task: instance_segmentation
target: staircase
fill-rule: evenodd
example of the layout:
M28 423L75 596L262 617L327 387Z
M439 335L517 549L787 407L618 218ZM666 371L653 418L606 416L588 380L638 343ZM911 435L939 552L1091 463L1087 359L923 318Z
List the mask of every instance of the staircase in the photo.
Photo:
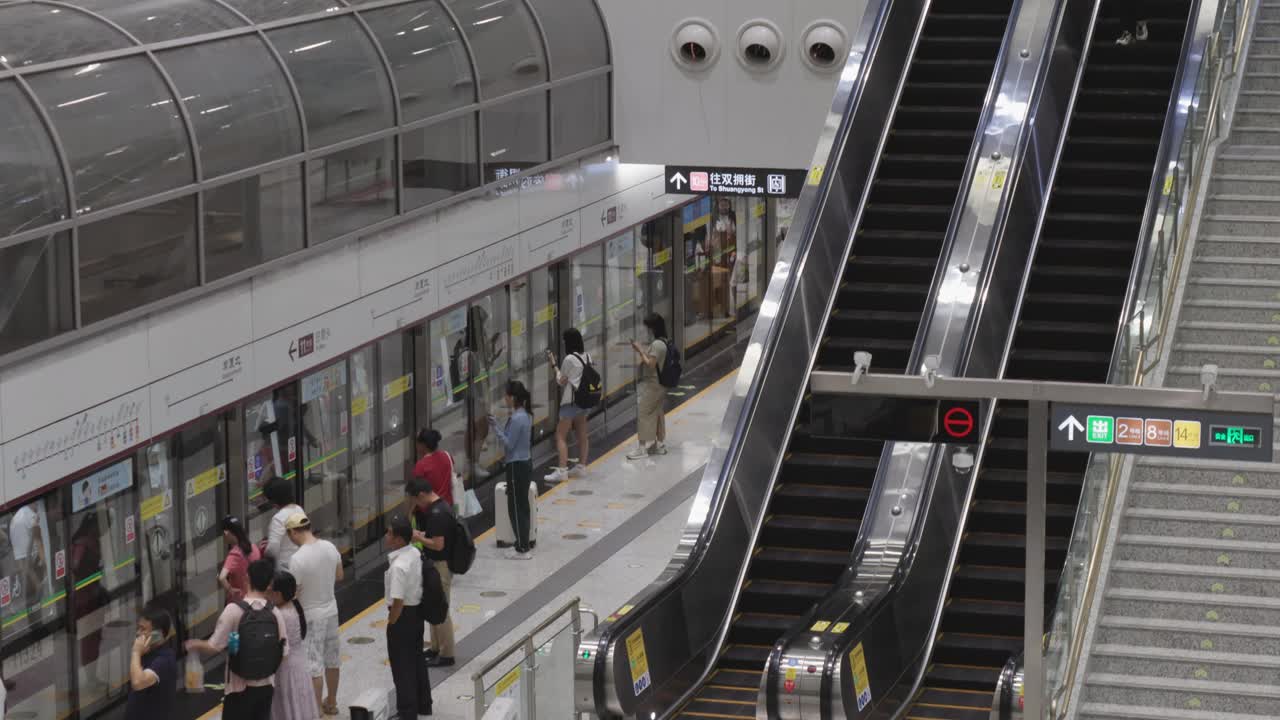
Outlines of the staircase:
M1280 456L1271 463L1253 464L1151 458L1139 461L1129 481L1103 593L1077 717L1089 720L1257 720L1280 718L1280 482ZM1260 7L1229 140L1218 150L1164 383L1169 387L1199 388L1200 367L1208 362L1220 366L1218 386L1224 390L1275 392L1280 389L1280 0L1265 0Z

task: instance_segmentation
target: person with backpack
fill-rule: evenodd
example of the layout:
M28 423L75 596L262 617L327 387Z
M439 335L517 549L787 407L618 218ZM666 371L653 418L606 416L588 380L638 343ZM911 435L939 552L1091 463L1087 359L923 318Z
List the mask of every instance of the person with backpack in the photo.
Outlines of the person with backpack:
M272 706L275 674L290 651L284 617L266 596L274 577L274 563L266 560L256 560L248 567L249 591L241 601L227 605L218 618L214 632L208 640L190 639L183 645L187 651L212 656L225 651L229 654L222 714L224 718L239 720L270 720Z
M319 715L319 707L316 700L305 653L296 652L284 659L276 673L271 712L271 720L315 720ZM306 615L297 596L297 580L289 571L278 570L272 580L269 596L273 604L284 618L287 644L294 648L301 648L308 634Z
M565 356L562 363L558 365L555 353L548 349L547 356L550 367L556 372L556 382L562 388L555 436L559 464L544 478L550 482L560 482L572 477L586 476L589 456L588 417L591 409L598 405L602 397L600 375L593 366L591 356L585 352L585 343L579 329L569 328L562 333ZM570 428L575 430L578 445L579 457L577 463L570 468L567 439Z
M643 322L650 336L648 345L644 346L633 340L631 344L640 361L640 375L637 385L638 419L637 434L639 445L625 457L630 460L640 460L652 455L666 455L665 401L668 388L678 385L681 369L678 349L672 347L667 337L665 319L655 312L645 317Z
M416 479L409 484L407 491L413 501L412 522L412 532L413 544L421 550L424 560L430 561L439 573L447 603L451 591L452 575L449 560L458 521L451 505L443 500L426 481ZM455 639L451 615L446 615L442 622L430 624L430 650L426 652L427 664L432 667L447 667L455 664Z
M505 555L509 559L526 560L531 559L531 509L529 499L529 491L532 479L531 447L532 433L531 394L521 381L511 380L505 386L504 400L511 414L501 427L496 417L489 418L495 433L503 444L508 472L507 509L514 534L514 547Z
M415 719L420 715L432 715L432 698L427 661L421 650L425 623L423 572L423 557L421 551L412 545L414 534L411 523L404 516L396 515L391 520L385 538L389 564L384 576L384 591L389 613L386 631L387 652L395 689L397 720Z
M332 542L315 537L308 515L299 511L286 520L285 527L290 541L298 548L291 561L291 572L299 583L299 601L311 624L310 633L305 645L307 661L313 683L317 703L325 715L338 715L337 696L341 668L338 611L335 592L336 583L345 579L341 553Z

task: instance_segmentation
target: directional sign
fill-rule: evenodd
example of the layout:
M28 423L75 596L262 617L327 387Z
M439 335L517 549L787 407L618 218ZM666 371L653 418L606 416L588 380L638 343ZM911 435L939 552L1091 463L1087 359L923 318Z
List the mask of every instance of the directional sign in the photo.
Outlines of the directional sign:
M1089 405L1073 403L1050 403L1050 448L1056 451L1087 452L1110 452L1248 461L1271 462L1275 419L1267 414L1231 413L1201 410L1124 406Z
M789 198L798 197L807 177L807 171L793 169L727 167L711 166L669 166L665 168L666 194L713 194Z

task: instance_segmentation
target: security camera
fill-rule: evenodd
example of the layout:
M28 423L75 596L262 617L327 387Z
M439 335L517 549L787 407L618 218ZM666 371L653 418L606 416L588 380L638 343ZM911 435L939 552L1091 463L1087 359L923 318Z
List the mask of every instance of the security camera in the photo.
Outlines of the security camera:
M854 371L853 382L855 384L860 380L861 376L868 372L872 362L872 353L864 351L859 351L854 353L855 373Z
M1216 389L1216 384L1218 379L1219 367L1215 364L1206 364L1202 366L1200 373L1200 379L1203 389L1204 400L1207 400L1212 392Z
M953 453L951 458L952 466L957 474L966 475L973 469L975 462L974 456L966 449L958 449Z
M813 23L804 31L801 49L805 61L812 69L823 72L832 70L841 66L841 59L847 52L847 34L836 22L826 20Z
M677 63L683 67L693 70L702 70L714 64L719 54L719 41L714 28L709 21L698 18L691 18L681 22L673 33L671 51Z
M782 36L777 27L769 21L757 19L747 22L738 30L738 59L749 71L766 71L777 67L784 55Z
M938 355L928 355L923 362L922 374L928 387L933 388L937 377L937 373L940 366L940 359Z

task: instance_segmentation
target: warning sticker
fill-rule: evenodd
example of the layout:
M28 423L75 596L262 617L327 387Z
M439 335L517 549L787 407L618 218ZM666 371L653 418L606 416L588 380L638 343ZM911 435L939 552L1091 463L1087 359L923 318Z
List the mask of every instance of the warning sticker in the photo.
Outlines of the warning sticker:
M846 622L840 622L836 623L832 629L832 634L841 634L845 633L850 625L850 623Z
M872 698L864 650L862 643L858 643L850 653L849 658L854 689L857 699L858 711L861 712L870 703Z
M518 666L509 672L501 679L498 682L495 687L495 696L501 696L509 690L522 676L522 668Z
M831 621L816 621L811 627L811 632L823 632L827 630L831 625Z
M651 680L642 630L637 629L635 633L629 636L626 641L627 654L630 667L634 695L638 697L646 689L651 685Z

